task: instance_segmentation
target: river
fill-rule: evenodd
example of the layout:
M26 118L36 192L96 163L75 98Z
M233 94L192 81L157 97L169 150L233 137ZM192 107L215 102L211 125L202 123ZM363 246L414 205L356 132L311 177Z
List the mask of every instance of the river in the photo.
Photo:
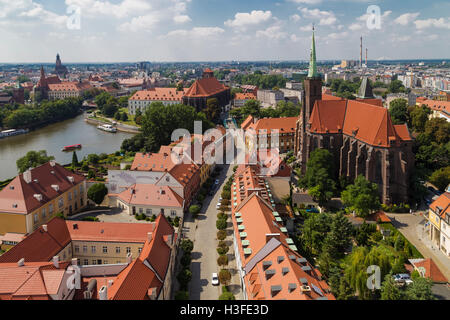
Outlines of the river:
M84 116L80 115L75 118L47 126L22 135L0 139L0 181L15 177L17 173L16 161L30 151L46 150L48 155L54 156L57 162L61 164L67 164L72 162L72 152L62 152L61 150L64 146L78 144L82 144L82 149L76 151L80 162L84 156L93 153L112 153L119 150L123 140L132 137L133 134L121 132L113 133L108 133L97 129L95 125L89 124L84 121Z

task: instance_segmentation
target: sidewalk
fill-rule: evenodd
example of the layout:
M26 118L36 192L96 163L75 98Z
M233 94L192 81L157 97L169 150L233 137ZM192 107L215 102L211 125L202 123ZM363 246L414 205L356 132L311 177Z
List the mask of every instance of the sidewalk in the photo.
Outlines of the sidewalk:
M437 247L432 244L428 234L424 227L426 219L418 213L412 214L395 214L387 213L388 217L391 218L393 225L414 245L425 258L431 258L436 264L444 275L450 280L450 258L446 257Z

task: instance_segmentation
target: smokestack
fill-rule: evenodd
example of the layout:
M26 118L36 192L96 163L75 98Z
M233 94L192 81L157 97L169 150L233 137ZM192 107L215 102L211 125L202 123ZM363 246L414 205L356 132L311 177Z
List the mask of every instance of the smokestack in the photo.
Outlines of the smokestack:
M368 48L366 48L366 60L365 58L366 62L366 68L368 64Z
M98 294L99 300L106 301L104 300L108 300L107 292L107 288L108 287L104 286L99 290Z
M362 67L362 61L363 57L362 59L363 53L363 38L361 35L360 40L360 67Z

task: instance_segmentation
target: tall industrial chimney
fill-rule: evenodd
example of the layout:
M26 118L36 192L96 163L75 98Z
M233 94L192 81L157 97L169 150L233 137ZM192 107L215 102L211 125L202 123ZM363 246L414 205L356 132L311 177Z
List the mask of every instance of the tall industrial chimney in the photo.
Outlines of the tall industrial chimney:
M366 48L366 57L365 61L367 61L365 63L367 68L368 64L368 48Z
M361 35L360 40L360 68L362 68L363 47L363 38Z

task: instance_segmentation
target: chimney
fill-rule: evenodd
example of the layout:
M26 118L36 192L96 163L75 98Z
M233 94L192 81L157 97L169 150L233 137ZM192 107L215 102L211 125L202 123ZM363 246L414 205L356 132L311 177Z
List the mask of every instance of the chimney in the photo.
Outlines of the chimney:
M108 300L107 292L107 288L108 287L105 286L101 287L101 288L98 293L99 299L100 300L104 301Z
M44 225L42 225L43 230L46 232L48 232L48 227L45 223Z
M32 179L32 177L31 170L29 169L23 173L23 177L24 181L28 184L31 183Z
M25 259L23 258L19 260L17 264L18 264L18 267L20 267L24 266L25 262Z
M111 287L113 285L114 281L115 280L108 280L108 287Z
M132 252L128 253L126 259L127 257L127 264L131 264L132 262L132 253L130 253Z
M72 261L72 265L75 266L79 265L78 264L78 259L76 258L74 258L70 261Z
M56 163L56 161L54 160L52 160L49 162L51 167L55 167Z
M59 268L59 256L54 256L53 259L53 265L56 267L54 268Z
M153 233L152 232L148 232L147 234L147 238L149 243L152 241L153 237Z

